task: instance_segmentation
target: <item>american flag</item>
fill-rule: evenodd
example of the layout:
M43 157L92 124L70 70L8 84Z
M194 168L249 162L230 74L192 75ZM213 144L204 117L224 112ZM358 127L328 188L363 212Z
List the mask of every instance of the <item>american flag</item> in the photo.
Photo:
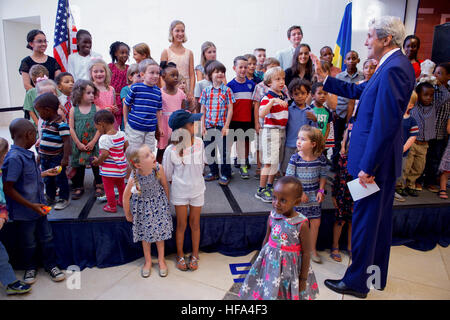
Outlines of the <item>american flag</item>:
M74 20L69 7L69 0L58 0L58 4L56 16L54 39L54 47L53 49L54 57L60 65L63 72L67 70L68 58L69 54L77 52L76 40L76 36L77 30L75 25Z

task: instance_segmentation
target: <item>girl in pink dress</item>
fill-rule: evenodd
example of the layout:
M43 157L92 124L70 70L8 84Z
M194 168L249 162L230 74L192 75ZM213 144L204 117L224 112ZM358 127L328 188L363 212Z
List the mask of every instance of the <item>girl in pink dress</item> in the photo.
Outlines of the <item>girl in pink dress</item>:
M119 41L117 41L110 45L110 55L112 59L112 63L108 64L112 74L111 79L111 85L115 91L115 100L116 106L122 106L122 102L120 97L120 93L123 87L127 86L127 71L129 66L125 63L128 61L130 53L130 49L127 44ZM121 127L122 121L122 112L118 112L121 113L116 117L116 121Z
M163 50L160 61L162 62L166 61L175 63L180 74L186 79L188 91L188 95L191 99L194 94L195 80L194 65L194 61L193 54L191 50L185 48L183 45L187 40L185 33L185 26L183 22L178 20L176 20L171 23L169 30L169 40L172 44L168 48Z
M184 92L177 87L179 80L179 74L175 64L170 62L168 63L164 62L161 64L162 72L162 77L166 85L162 89L162 108L161 131L165 134L159 138L157 146L158 147L157 156L157 161L161 163L166 148L170 140L172 132L168 124L169 117L174 111L185 108L185 102L186 96Z
M116 106L115 97L115 92L114 87L110 86L111 78L111 72L105 61L100 58L95 58L91 60L89 67L89 73L91 80L97 88L99 93L97 97L95 98L94 103L99 109L106 109L113 113L115 117L115 122L114 126L116 130L117 130L121 122L121 118L122 114L121 110ZM117 122L119 118L120 122Z

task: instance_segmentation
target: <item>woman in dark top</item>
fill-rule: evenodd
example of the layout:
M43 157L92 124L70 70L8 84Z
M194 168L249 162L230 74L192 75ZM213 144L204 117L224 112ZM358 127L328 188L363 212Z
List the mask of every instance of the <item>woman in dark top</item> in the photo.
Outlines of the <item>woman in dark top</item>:
M417 56L418 55L418 51L420 48L420 40L417 36L413 35L408 35L405 39L403 43L403 48L405 52L406 57L407 56L411 63L414 69L416 79L420 76L421 72L421 68L420 64L424 61L423 60L419 60Z
M34 29L29 32L27 36L27 48L33 51L33 53L22 60L20 66L19 71L22 77L23 83L26 91L34 87L34 85L31 80L29 73L31 67L36 64L40 64L44 66L48 69L49 73L49 78L53 80L61 71L61 67L54 58L49 56L44 53L47 48L47 42L45 34L41 30Z
M285 83L287 87L294 78L304 79L312 82L313 74L313 66L312 61L310 55L311 50L309 44L300 44L294 51L292 66L285 70Z

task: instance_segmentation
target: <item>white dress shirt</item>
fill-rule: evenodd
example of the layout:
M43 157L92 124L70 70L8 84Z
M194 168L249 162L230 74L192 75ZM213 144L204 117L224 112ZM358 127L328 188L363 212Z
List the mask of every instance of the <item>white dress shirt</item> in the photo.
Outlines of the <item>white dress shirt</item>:
M276 53L276 58L280 63L281 68L284 70L291 67L292 65L292 61L295 49L295 48L291 46L291 47L281 50Z

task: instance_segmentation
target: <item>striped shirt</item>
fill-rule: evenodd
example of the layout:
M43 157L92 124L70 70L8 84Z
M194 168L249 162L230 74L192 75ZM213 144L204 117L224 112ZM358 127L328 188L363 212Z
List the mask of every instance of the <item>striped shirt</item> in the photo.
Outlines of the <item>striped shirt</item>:
M419 130L417 137L417 141L428 141L436 138L436 112L435 105L433 104L429 106L423 106L419 103L417 103L414 108L410 110L410 115L416 120Z
M288 105L284 106L277 103L274 103L271 108L270 113L267 114L264 119L264 128L278 128L282 129L286 127L288 119ZM269 104L270 100L274 98L278 98L285 101L288 99L282 94L281 96L277 94L272 91L269 91L266 96L262 99L260 104L260 108L262 108L268 104Z
M415 136L417 137L419 130L416 120L413 117L409 116L408 117L404 117L402 121L402 125L403 133L402 131L403 137L402 135L403 141L403 145L406 145L405 144L409 138ZM409 150L407 150L407 151L403 153L403 158L404 157L408 156Z
M125 104L131 109L128 115L128 124L135 130L146 132L153 132L156 130L157 122L156 112L162 110L162 98L160 89L156 86L149 86L143 83L136 83L131 86L128 94L125 100Z
M232 121L247 122L251 122L252 120L253 102L252 97L255 86L255 84L253 81L246 79L245 83L240 83L233 78L227 85L232 91L236 101L233 107L233 112Z
M63 153L64 143L62 137L66 136L70 136L70 130L68 124L65 122L54 122L44 121L42 125L42 135L39 147L39 154L54 156Z
M111 135L105 134L100 137L99 142L99 150L106 150L110 153L108 156L100 166L100 175L107 177L121 178L126 176L127 172L127 165L124 150L125 141L127 141L124 131L117 131L116 135Z
M211 85L205 88L202 92L199 100L200 104L205 106L206 110L205 115L205 128L218 127L222 127L225 125L228 108L228 106L236 101L230 88L222 84L218 87L220 88L215 88Z
M447 122L450 115L450 91L444 86L440 85L435 87L434 98L434 104L436 107L436 139L441 140L447 138Z
M357 83L363 80L364 80L364 76L362 72L358 71L352 75L348 74L347 70L345 70L337 75L336 74L336 79L351 83ZM345 118L347 115L348 104L350 100L350 99L340 96L339 95L337 99L336 114L341 118Z
M312 161L307 161L302 158L298 153L294 153L290 158L288 166L286 170L286 176L292 176L296 177L300 180L302 185L303 191L308 197L308 203L303 203L299 206L304 208L306 207L317 206L321 205L317 202L316 197L317 193L320 187L320 178L327 178L327 163L326 159L324 155L319 156L318 158Z

